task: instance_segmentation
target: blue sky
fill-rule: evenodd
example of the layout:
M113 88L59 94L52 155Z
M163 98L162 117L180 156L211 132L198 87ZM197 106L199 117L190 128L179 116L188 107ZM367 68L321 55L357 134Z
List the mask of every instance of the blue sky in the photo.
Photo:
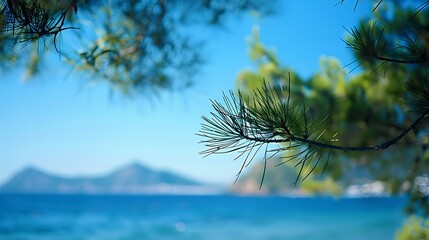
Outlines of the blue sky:
M319 60L321 56L336 56L344 65L354 60L342 40L346 32L344 27L349 29L357 24L359 19L370 11L369 1L365 1L353 12L355 1L345 1L345 5L333 7L338 0L320 1L281 1L281 7L277 15L261 19L256 19L250 16L228 21L225 29L209 29L201 30L198 37L207 40L204 52L207 62L195 77L195 86L182 92L167 93L162 98L151 103L143 97L135 99L128 99L116 94L111 98L108 87L101 84L89 85L73 73L67 75L68 67L62 66L57 58L45 65L43 74L29 81L23 81L21 69L1 70L0 91L0 183L4 182L14 173L29 164L50 172L70 176L95 175L102 174L122 165L137 161L156 169L165 169L175 171L201 181L228 184L232 183L241 164L237 161L232 161L234 155L211 156L203 159L198 153L204 148L198 141L202 140L194 134L200 129L201 115L207 115L211 110L210 99L220 99L223 91L234 89L236 76L241 70L254 67L247 56L246 37L251 34L253 26L259 25L261 39L264 44L274 49L282 63L292 68L303 77L308 77L319 69Z

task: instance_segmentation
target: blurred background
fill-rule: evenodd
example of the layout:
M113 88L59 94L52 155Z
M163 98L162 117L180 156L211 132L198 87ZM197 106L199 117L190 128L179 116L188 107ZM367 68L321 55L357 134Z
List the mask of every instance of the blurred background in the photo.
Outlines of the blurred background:
M38 41L33 58L39 58L33 74L26 63L31 60L24 52L33 45L13 49L20 57L21 65L6 65L14 63L3 63L2 73L1 102L2 119L1 130L1 179L3 183L18 170L29 165L34 165L51 172L70 176L77 175L101 174L130 162L139 161L153 167L171 169L208 182L231 184L240 165L232 162L228 156L202 158L198 153L204 149L198 142L202 139L195 135L200 127L202 115L206 115L212 110L210 99L221 100L222 92L236 89L236 78L242 70L256 67L248 56L249 48L245 40L252 35L253 27L260 27L260 38L270 47L274 49L283 63L304 77L309 77L320 69L319 61L322 56L336 56L344 65L353 61L353 56L342 41L346 33L344 27L350 28L359 23L359 19L369 14L371 10L368 3L363 4L354 12L352 3L334 7L335 1L329 3L306 3L296 2L276 4L275 13L263 17L249 11L244 11L238 15L225 16L222 25L208 26L201 20L190 26L180 26L197 46L203 62L191 76L171 76L180 84L192 77L192 86L179 90L160 90L154 86L128 97L116 88L111 88L111 83L96 74L88 73L66 63L67 56L79 51L88 51L88 45L105 35L95 36L95 30L104 31L92 26L100 23L88 20L83 6L81 17L78 13L75 17L83 20L79 30L70 29L58 35L58 46L61 52L57 53L49 39ZM86 34L81 43L74 40L76 34Z
M234 153L204 156L199 153L206 149L199 134L203 116L209 116L213 109L211 100L223 102L223 93L240 90L248 95L263 82L287 82L290 73L296 96L306 96L314 114L332 114L328 125L346 145L371 145L394 136L411 123L415 116L406 114L409 109L397 100L406 95L403 84L398 83L402 73L408 70L408 76L425 71L425 67L408 69L362 58L349 44L354 30L363 30L376 19L378 26L395 26L385 31L393 41L401 34L402 26L398 23L420 9L415 22L422 30L427 24L425 7L413 1L228 1L217 0L199 1L40 1L1 1L0 97L0 238L5 239L328 239L424 239L429 235L425 221L427 200L419 201L429 193L428 163L425 152L427 137L416 134L407 138L390 153L355 155L333 154L327 168L318 167L308 180L294 184L298 170L293 163L273 166L283 162L281 156L270 160L263 179L264 162L258 154L235 182L243 163ZM424 159L416 165L411 159ZM415 231L418 238L409 238Z

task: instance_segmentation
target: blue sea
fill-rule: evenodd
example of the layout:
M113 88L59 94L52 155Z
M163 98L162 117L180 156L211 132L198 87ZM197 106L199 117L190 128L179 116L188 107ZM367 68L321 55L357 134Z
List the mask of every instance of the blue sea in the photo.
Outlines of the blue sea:
M357 199L310 198L214 196L185 196L99 195L43 195L21 194L0 194L0 239L5 240L13 239L56 240L100 239L105 240L123 239L130 240L150 239L157 240L171 239L208 240L252 240L256 239L269 240L281 239L302 240L332 240L393 239L397 228L401 226L404 216L402 210L406 200L402 198L369 198Z

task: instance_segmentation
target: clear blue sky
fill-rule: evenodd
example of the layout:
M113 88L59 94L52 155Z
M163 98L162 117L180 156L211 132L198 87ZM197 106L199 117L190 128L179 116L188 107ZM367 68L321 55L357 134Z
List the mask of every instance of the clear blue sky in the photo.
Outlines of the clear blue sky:
M204 51L207 62L195 78L195 86L183 92L167 94L161 99L149 104L145 98L131 100L115 95L110 98L109 89L103 85L88 85L72 73L65 77L68 67L62 67L57 58L53 58L52 63L44 67L45 73L27 82L22 81L22 71L15 69L8 71L1 70L0 93L0 183L4 182L17 171L26 166L31 165L50 172L70 176L95 175L102 174L122 165L137 161L156 169L168 169L207 182L232 184L241 162L232 162L233 155L211 156L203 159L198 153L204 148L198 141L202 140L194 134L200 129L201 115L206 115L211 111L210 98L219 100L223 91L234 89L236 76L241 70L254 67L247 57L246 37L251 34L253 25L259 25L261 39L266 45L275 49L282 63L296 70L302 76L307 77L319 70L319 60L322 55L338 57L344 66L353 60L352 55L341 39L345 36L345 27L349 29L358 23L358 19L369 12L369 1L362 2L354 12L355 0L345 1L345 5L333 7L338 0L320 1L311 1L281 1L281 8L277 15L262 19L255 19L250 16L228 22L226 30L204 30L197 33L207 41Z

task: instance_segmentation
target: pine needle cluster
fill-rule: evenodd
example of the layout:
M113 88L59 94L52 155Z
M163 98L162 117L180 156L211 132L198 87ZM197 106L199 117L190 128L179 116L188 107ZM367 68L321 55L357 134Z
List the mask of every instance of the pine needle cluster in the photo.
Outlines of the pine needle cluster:
M77 29L74 27L65 27L65 22L70 12L77 13L78 9L78 0L62 1L42 2L38 0L3 0L0 4L1 27L3 32L12 34L12 37L17 38L19 42L27 44L48 36L53 36L54 45L57 51L57 38L60 32L69 29Z

